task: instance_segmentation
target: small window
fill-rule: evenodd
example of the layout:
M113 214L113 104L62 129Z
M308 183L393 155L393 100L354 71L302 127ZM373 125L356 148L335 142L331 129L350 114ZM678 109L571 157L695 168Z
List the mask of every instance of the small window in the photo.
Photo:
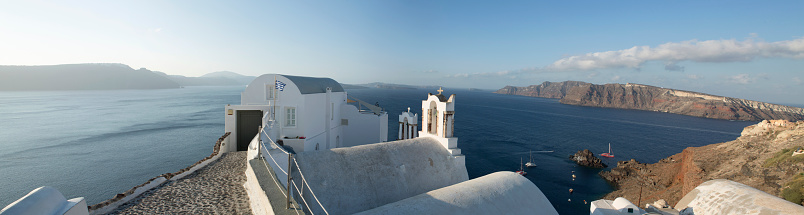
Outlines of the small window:
M286 110L286 115L285 120L286 118L286 125L284 126L291 127L296 126L296 108L294 107L287 107Z
M334 103L331 103L331 110L330 108L331 112L331 120L334 120Z
M633 213L634 211L634 209L632 208L628 208L627 211L629 213Z
M274 93L275 85L265 85L265 96L266 100L272 100L274 97Z

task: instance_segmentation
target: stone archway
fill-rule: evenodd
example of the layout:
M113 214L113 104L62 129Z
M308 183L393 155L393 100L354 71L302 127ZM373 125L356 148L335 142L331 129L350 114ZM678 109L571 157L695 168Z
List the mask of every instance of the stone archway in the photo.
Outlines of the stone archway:
M428 110L428 132L431 134L437 134L438 124L438 114L437 105L435 101L431 101Z

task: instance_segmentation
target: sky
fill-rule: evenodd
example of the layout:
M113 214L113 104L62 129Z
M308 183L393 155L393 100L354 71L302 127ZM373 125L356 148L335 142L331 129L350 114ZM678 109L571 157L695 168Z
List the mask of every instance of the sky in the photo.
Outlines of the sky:
M597 84L614 83L637 83L782 104L804 104L804 1L441 1L393 0L303 1L31 1L0 1L0 65L44 65L86 63L123 63L135 69L144 68L176 75L197 76L218 71L228 71L254 76L271 73L332 78L340 82L353 84L377 82L468 88L498 89L507 85L524 86L550 81L578 80Z

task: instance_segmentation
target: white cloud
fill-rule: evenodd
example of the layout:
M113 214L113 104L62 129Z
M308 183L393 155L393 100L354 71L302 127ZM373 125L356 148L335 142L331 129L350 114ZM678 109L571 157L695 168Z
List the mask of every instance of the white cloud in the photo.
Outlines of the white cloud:
M697 80L702 78L704 77L697 75L691 74L686 76L688 77L686 78L693 80Z
M495 72L490 72L468 73L463 73L448 75L445 77L452 78L459 78L480 77L504 77L502 76L509 77L517 78L520 76L516 76L523 73L532 72L537 70L539 69L531 68L525 68L527 69L513 70L507 70Z
M673 42L662 44L656 47L644 46L635 46L631 48L621 50L589 53L582 55L570 56L557 60L546 68L563 71L603 69L610 68L638 68L644 63L650 61L664 61L668 70L684 68L676 65L676 62L686 61L705 62L747 62L759 57L804 58L804 38L775 42L755 41L752 37L743 41L732 40L710 40L702 41L692 40L680 42Z
M727 81L732 83L741 84L748 84L753 82L755 78L751 78L748 74L738 74L738 75L727 77Z
M615 76L611 78L611 81L618 81L622 78L619 76Z
M793 82L799 85L803 85L801 84L804 83L804 81L803 81L798 77L793 77L792 80Z
M160 28L152 28L147 30L150 32L153 33L159 33L164 29Z
M460 74L456 74L446 75L447 78L465 78L469 77L469 74L467 73L458 73Z
M429 74L434 73L438 73L438 71L436 70L427 70L422 72L427 73L431 73Z

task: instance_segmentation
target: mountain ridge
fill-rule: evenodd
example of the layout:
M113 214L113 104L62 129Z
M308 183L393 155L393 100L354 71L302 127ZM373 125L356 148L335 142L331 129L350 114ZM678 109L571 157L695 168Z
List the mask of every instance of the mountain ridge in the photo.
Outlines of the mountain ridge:
M123 64L64 64L60 65L28 66L0 66L0 91L25 91L48 90L103 90L126 89L159 89L180 88L179 84L171 80L162 77L152 71L143 68L135 70L128 66Z
M185 86L226 86L247 85L256 77L241 75L233 72L223 71L209 73L199 77L189 77L178 75L170 75L163 72L150 70L142 68L136 70L127 65L118 63L89 63L83 64L37 65L0 65L0 91L84 90L108 90L131 89L164 89L179 88Z
M804 120L804 109L802 108L788 106L708 94L632 83L620 84L606 84L600 85L576 81L566 81L564 82L545 82L540 85L533 85L526 87L519 87L507 86L495 92L499 94L519 95L535 97L554 98L560 99L560 103L572 105L611 108L630 109L663 112L707 118L733 120L755 121L781 119L792 121Z

